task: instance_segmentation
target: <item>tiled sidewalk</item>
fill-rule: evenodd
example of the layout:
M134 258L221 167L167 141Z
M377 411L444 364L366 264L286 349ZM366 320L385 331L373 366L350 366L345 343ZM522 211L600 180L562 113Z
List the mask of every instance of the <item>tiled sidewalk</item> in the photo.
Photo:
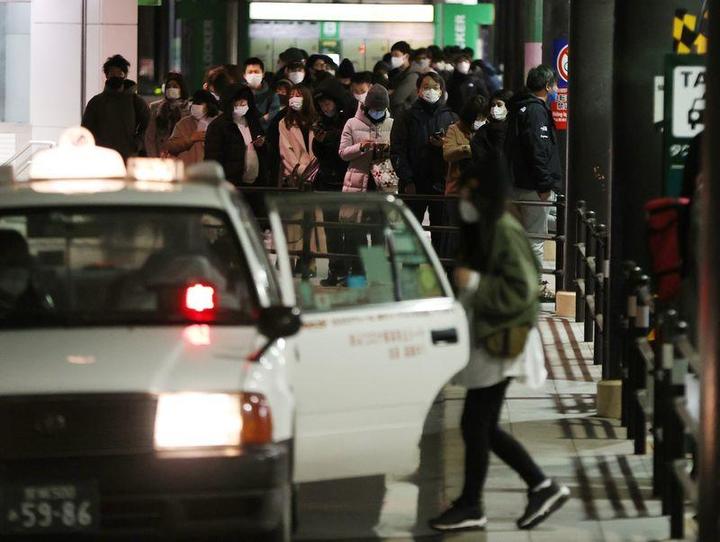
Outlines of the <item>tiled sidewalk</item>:
M518 531L514 522L522 513L526 501L524 483L506 466L493 457L485 494L485 505L489 520L488 531L441 536L427 529L427 521L460 493L462 481L463 448L458 426L465 390L450 387L433 410L421 448L421 469L411 480L384 479L330 483L301 488L301 529L297 540L405 540L469 542L639 542L667 540L669 536L669 520L660 515L660 503L651 496L651 456L635 456L619 422L597 417L595 413L596 383L600 378L600 367L593 366L591 345L582 342L582 329L578 325L546 313L541 318L540 326L545 346L549 378L542 390L531 390L515 383L511 386L503 414L503 425L522 441L547 473L571 488L571 500L546 522L531 532Z
M538 542L565 541L580 542L651 541L668 539L669 521L660 516L660 503L651 497L651 457L633 456L631 442L624 439L625 431L617 421L600 418L595 415L596 381L600 380L600 367L592 365L591 345L582 342L582 328L567 320L544 315L540 325L545 345L549 378L543 390L533 391L516 384L510 388L503 419L505 427L523 442L546 472L571 488L572 499L544 524L531 532L518 532L513 524L525 503L524 488L520 479L506 466L494 458L485 494L486 508L490 522L486 534L469 533L444 537L447 541ZM446 433L446 495L451 498L457 494L461 480L462 441L456 430ZM448 418L458 414L447 411Z

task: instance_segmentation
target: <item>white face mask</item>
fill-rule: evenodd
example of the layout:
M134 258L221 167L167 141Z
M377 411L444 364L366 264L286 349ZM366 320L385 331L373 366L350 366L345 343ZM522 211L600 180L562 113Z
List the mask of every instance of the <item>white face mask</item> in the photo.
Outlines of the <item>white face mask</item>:
M476 207L470 202L464 199L460 199L459 204L459 212L461 220L465 223L470 224L476 223L480 220L480 215Z
M393 69L395 69L399 68L404 65L404 55L402 56L392 56L391 59L391 65Z
M462 74L466 74L469 73L470 69L470 62L464 61L462 62L457 63L456 68L458 72Z
M305 73L302 71L292 71L294 72L290 72L288 77L293 84L298 84L302 82L305 78Z
M263 74L251 73L253 74L246 74L245 79L250 87L254 89L259 89L262 84L263 78Z
M488 122L485 120L476 120L473 124L473 130L476 131L486 124Z
M422 92L422 97L427 103L433 104L437 102L440 98L442 94L440 90L436 89L427 89Z
M238 120L244 118L249 109L249 105L245 105L243 106L235 106L233 112L233 116L234 120Z
M354 93L353 95L356 100L362 104L364 104L367 96L368 92L367 92L360 94L356 94Z
M216 93L214 91L210 91L213 97L219 102L220 100L220 96Z
M500 121L505 120L508 114L507 108L504 106L495 106L491 108L491 115L493 119Z
M422 69L426 69L430 67L430 59L426 59L428 58L424 59L423 59L415 63Z
M326 70L330 75L334 76L336 75L336 71L332 69L328 69Z
M440 61L442 62L438 62L434 65L434 69L439 72L441 71L445 71L446 70L446 66L444 61Z
M197 120L199 120L205 117L205 112L204 105L202 104L193 104L190 108L190 112L192 117L193 117Z
M181 96L181 90L178 88L172 87L170 88L166 88L165 94L166 98L171 99L179 99Z
M302 108L303 104L303 97L291 97L289 100L289 107L294 110L299 112Z

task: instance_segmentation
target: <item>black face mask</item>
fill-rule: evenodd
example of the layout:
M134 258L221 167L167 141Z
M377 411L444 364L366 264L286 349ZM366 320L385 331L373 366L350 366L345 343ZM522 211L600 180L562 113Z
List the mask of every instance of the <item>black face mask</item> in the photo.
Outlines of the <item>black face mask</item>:
M116 91L122 89L124 84L125 79L121 77L114 76L107 79L106 83L107 87L111 89Z

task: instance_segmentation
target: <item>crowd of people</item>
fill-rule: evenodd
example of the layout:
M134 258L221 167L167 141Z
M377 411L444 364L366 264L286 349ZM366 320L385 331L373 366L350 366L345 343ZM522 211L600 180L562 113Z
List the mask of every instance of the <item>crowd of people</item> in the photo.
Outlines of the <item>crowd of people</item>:
M502 88L502 78L492 65L475 57L472 49L428 47L413 50L407 42L399 41L371 71L357 71L349 58L337 64L328 56L290 48L279 55L276 72L269 72L260 58L249 58L241 65L220 65L207 70L202 88L190 94L182 74L171 72L164 79L162 99L149 104L137 96L135 83L128 80L129 62L118 54L108 59L103 67L106 78L106 89L90 101L83 116L83 125L90 129L99 145L115 148L123 156L177 157L187 165L206 159L220 162L228 179L237 185L284 186L310 182L315 190L353 192L379 190L421 195L457 195L460 174L472 165L487 176L503 176L513 187L512 197L517 200L548 201L560 187L562 174L551 112L548 105L556 89L554 71L541 65L529 73L526 87L517 93ZM408 204L420 221L428 213L430 226L459 225L458 206L414 198ZM533 234L547 234L548 207L530 205L518 208L524 227ZM457 236L433 235L433 244L439 255L452 256L457 248ZM542 261L543 241L539 238L532 243L537 258Z
M420 222L427 215L431 226L458 226L459 235L431 234L437 254L457 257L454 281L471 321L472 348L469 363L459 378L468 389L461 425L466 448L463 494L430 525L442 531L484 527L487 521L482 506L482 493L491 449L528 483L528 505L517 526L529 530L566 502L570 491L547 477L518 441L500 429L498 419L510 378L519 376L534 352L536 373L544 371L542 345L535 329L539 304L543 243L541 236L529 241L522 228L533 234L548 234L548 207L537 202L548 202L561 187L562 172L550 103L557 91L556 74L544 64L530 70L524 88L515 93L502 87L500 74L489 64L475 58L471 49L429 47L416 49L400 40L371 71L358 71L348 58L336 65L331 57L290 47L279 56L276 72L269 72L260 58L249 58L241 65L221 65L208 70L202 87L190 95L182 74L169 72L164 81L162 99L149 105L136 94L134 82L127 80L129 61L116 54L104 63L106 89L88 103L82 122L94 135L98 145L114 148L123 156L176 157L188 165L207 159L221 163L227 179L237 186L289 186L321 191L365 192L376 191L399 193ZM322 286L338 286L351 271L351 265L332 260ZM347 237L331 232L310 242L334 253L343 253ZM522 226L508 210L510 198L531 203L516 210ZM260 199L247 198L256 215L263 212ZM343 221L340 215L323 220ZM459 198L422 198L445 195Z

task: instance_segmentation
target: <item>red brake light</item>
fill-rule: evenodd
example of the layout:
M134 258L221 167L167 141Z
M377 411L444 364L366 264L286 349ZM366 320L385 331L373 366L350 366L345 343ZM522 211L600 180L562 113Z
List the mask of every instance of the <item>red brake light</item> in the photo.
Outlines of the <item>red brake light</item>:
M184 293L183 306L184 311L189 318L193 320L207 320L213 318L217 304L216 293L214 287L208 284L200 283L193 283L186 288Z

